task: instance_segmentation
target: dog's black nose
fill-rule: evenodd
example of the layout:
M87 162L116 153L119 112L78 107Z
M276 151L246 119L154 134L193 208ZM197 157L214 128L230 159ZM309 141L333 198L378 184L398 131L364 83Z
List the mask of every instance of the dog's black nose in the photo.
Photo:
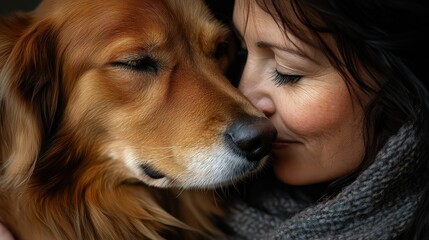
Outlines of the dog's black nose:
M269 120L265 118L253 117L247 117L239 122L235 123L228 128L225 133L226 142L235 150L238 154L243 155L250 161L257 161L268 154L271 150L271 146L272 142L276 139L277 132L275 128Z

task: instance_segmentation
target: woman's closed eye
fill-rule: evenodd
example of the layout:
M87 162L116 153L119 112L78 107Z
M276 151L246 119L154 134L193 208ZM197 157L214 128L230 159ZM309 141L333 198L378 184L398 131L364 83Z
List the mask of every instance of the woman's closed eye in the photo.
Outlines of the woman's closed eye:
M275 85L279 87L288 84L293 84L298 82L303 76L294 74L285 74L281 73L277 70L274 70L273 75L272 77L275 84Z

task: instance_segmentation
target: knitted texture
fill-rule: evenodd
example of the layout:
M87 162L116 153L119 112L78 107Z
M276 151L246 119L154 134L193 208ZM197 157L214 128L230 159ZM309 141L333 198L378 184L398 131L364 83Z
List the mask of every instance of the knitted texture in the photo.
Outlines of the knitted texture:
M395 136L391 137L377 156L373 164L368 168L354 181L346 187L332 199L310 205L298 202L287 193L274 189L263 197L263 208L255 208L242 201L236 202L231 208L231 218L228 223L236 233L231 239L344 239L350 240L357 239L375 239L379 240L395 238L406 226L410 222L418 202L423 183L419 177L419 164L421 160L419 153L419 145L416 140L415 133L411 125L406 125L401 128Z

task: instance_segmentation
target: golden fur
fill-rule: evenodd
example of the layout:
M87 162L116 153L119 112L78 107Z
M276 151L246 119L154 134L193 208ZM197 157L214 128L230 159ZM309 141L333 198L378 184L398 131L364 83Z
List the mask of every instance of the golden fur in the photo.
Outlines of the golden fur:
M0 219L18 239L144 239L175 238L182 239L220 237L219 232L210 220L214 216L222 216L223 213L209 188L221 185L240 177L231 162L238 161L224 146L222 132L242 115L262 116L228 82L222 74L228 64L228 57L217 52L217 46L228 39L228 31L215 20L199 0L45 0L35 11L0 20ZM143 169L149 167L166 176L151 177Z

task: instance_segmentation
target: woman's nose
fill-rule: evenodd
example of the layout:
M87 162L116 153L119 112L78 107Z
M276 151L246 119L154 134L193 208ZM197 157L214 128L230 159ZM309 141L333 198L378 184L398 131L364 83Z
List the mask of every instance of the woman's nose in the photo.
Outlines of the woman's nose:
M246 71L246 66L244 70L239 85L239 89L249 100L255 107L263 112L268 118L272 116L275 112L276 108L275 104L273 100L273 90L269 83L265 82L262 77L259 78L257 74L252 74Z
M257 102L255 106L264 113L265 116L269 118L275 113L275 106L271 99L267 98L262 98Z

